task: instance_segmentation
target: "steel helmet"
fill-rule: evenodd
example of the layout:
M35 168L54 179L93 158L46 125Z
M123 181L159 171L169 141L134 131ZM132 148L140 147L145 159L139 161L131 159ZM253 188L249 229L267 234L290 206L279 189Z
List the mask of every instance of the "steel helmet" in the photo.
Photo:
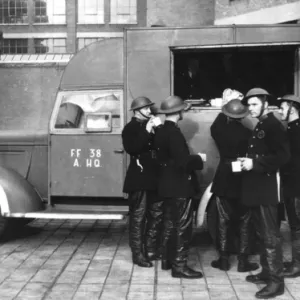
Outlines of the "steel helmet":
M300 97L299 97L295 95L290 94L286 95L282 96L284 97L278 98L277 104L279 107L281 103L287 101L285 102L290 102L300 104Z
M159 110L159 106L158 108L157 104L155 104L150 107L151 113L151 114L155 116L160 113Z
M170 114L182 111L183 110L188 109L188 104L183 101L180 97L176 96L169 96L169 97L162 101L159 112L165 114Z
M261 88L253 88L249 90L245 96L242 101L243 104L247 104L247 100L252 97L262 96L271 97L273 96L271 95L265 90Z
M150 101L150 99L146 97L143 96L135 98L133 101L132 101L130 109L131 111L140 109L145 107L154 105L154 103Z
M241 119L248 115L249 113L247 106L243 105L239 99L234 99L232 100L231 100L226 104L222 107L222 112L227 116L231 118Z

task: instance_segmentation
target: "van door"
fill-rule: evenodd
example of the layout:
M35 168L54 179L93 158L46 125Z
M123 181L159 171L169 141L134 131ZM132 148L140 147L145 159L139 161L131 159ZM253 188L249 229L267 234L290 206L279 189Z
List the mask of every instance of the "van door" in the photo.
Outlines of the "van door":
M50 123L50 196L73 196L96 197L122 197L123 180L124 172L124 153L122 146L121 131L123 127L123 93L122 89L108 88L100 90L66 91L58 93L57 99Z

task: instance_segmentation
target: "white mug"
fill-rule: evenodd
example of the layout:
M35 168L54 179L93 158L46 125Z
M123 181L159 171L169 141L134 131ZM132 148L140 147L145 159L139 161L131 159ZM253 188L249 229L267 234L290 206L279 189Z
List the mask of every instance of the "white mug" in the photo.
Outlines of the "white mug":
M232 164L232 171L235 172L241 172L242 170L241 165L241 161L234 161L230 164Z

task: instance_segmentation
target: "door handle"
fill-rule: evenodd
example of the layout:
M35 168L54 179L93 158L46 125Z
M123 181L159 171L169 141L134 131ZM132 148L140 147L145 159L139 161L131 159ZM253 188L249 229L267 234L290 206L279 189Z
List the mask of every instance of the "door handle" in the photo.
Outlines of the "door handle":
M123 154L124 152L124 150L122 149L121 149L114 150L114 154L115 153Z

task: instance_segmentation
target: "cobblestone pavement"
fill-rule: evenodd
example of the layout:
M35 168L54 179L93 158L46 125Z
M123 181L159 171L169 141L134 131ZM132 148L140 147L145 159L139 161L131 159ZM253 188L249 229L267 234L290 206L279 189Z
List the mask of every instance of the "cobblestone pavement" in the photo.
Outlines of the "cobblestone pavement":
M204 278L195 280L178 279L172 278L169 271L161 271L160 262L156 262L155 267L148 269L133 266L128 245L128 236L126 220L115 222L76 220L36 220L15 234L14 238L0 245L0 300L13 299L51 299L55 300L82 299L120 300L125 299L150 300L195 300L212 300L255 299L254 294L261 287L244 281L247 273L239 273L235 270L237 265L236 258L232 257L232 269L228 272L223 272L210 267L210 262L218 256L209 241L207 233L196 232L190 253L189 264L204 272ZM286 280L286 290L284 295L275 299L300 299L300 278ZM289 234L287 225L283 223L282 230L284 241L284 253L285 259L289 259L290 249L287 243ZM255 262L258 257L252 257Z

